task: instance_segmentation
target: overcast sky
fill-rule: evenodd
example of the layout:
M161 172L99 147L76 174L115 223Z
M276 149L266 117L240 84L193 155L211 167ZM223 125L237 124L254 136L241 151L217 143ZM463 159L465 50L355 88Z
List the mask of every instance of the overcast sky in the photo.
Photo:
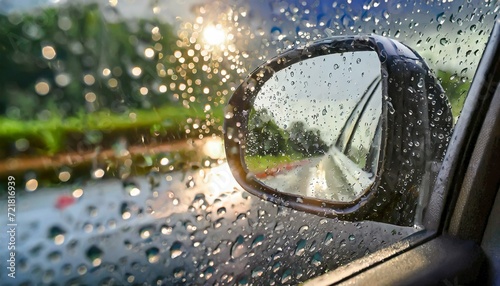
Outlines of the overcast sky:
M371 82L380 75L380 64L378 56L375 52L354 52L356 53L335 54L317 57L295 64L278 72L268 81L264 85L257 96L254 103L256 109L266 108L273 116L278 126L284 129L289 128L292 122L301 121L306 123L307 128L315 128L321 131L322 139L329 144L333 143L339 135L340 131L356 104L365 93ZM379 87L371 103L379 106L366 109L381 112L379 108L382 101L382 94Z

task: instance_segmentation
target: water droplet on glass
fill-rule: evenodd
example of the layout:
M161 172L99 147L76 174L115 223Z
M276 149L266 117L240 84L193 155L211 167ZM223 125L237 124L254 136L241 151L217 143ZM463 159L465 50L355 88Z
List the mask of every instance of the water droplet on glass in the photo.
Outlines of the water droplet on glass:
M417 84L418 87L421 88L424 86L424 79L422 78L420 78L419 82Z
M225 118L227 119L231 119L234 115L234 107L232 105L228 104L225 108Z
M206 280L210 279L213 275L215 273L215 269L214 268L210 266L211 267L207 267L207 269L203 272Z
M262 234L261 234L257 236L253 241L251 245L251 247L252 249L261 245L262 245L265 238L266 237Z
M302 235L309 230L309 226L307 225L303 225L305 226L300 227L298 232L301 236Z
M185 270L182 268L177 268L173 270L173 274L175 278L179 279L185 276Z
M325 237L324 241L324 245L328 245L332 243L334 239L333 234L329 232L328 232Z
M275 231L280 231L284 229L285 227L283 222L277 222L275 227L274 230Z
M292 271L289 269L287 269L283 274L281 279L281 283L285 284L290 282L290 281L292 278Z
M87 258L89 259L94 267L96 267L100 265L102 261L101 262L101 257L103 253L103 252L101 249L94 245L89 248L86 253Z
M196 185L195 184L194 180L191 176L186 183L186 187L188 188L192 188Z
M135 159L134 163L139 167L142 168L149 168L153 166L154 161L152 156L150 155L142 155Z
M124 182L124 188L126 192L129 196L134 197L140 195L141 191L137 186L135 183L131 182Z
M278 262L274 264L272 268L272 270L275 274L281 267L281 264L282 263Z
M307 243L305 239L301 239L297 244L295 251L295 255L298 256L302 255L305 251L306 243Z
M387 102L387 104L388 110L390 114L394 114L395 112L395 110L391 102Z
M147 239L151 237L154 233L154 227L152 226L148 226L144 227L139 230L139 234L142 239Z
M437 20L439 24L443 24L445 22L446 18L446 16L444 12L437 14L436 19Z
M146 250L146 256L149 262L152 263L156 263L158 262L160 258L159 249L155 247L153 247Z
M48 256L48 260L52 262L53 263L58 262L61 258L61 252L55 251L53 252L51 252Z
M320 253L318 252L316 252L313 256L311 260L311 264L313 264L315 266L319 266L321 265L322 257Z
M260 266L257 267L253 270L251 276L252 274L252 278L254 278L262 276L264 272L264 268Z
M239 235L233 244L233 245L231 248L231 256L233 259L239 257L245 252L244 241L244 237L241 235Z
M346 246L346 242L345 239L342 239L339 244L340 247L345 247Z
M54 226L49 229L48 237L51 239L53 239L55 244L57 245L61 245L64 241L65 237L64 236L66 232L61 228L57 226Z
M174 243L170 249L170 255L172 259L173 259L182 255L183 251L182 250L182 243L181 243L177 241Z
M122 203L120 210L121 217L125 220L129 219L131 216L131 211L127 203L123 202L125 203Z
M83 265L80 265L77 269L77 273L80 275L85 275L87 272L87 268L86 266L82 264Z

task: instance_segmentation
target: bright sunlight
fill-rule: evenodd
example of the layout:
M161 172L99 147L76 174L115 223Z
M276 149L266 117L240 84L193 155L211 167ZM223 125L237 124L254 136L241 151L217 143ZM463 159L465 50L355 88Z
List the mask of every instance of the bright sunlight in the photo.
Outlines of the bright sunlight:
M224 42L226 38L225 32L224 31L220 25L215 25L217 26L208 26L204 29L203 33L203 37L206 43L212 46L222 45Z

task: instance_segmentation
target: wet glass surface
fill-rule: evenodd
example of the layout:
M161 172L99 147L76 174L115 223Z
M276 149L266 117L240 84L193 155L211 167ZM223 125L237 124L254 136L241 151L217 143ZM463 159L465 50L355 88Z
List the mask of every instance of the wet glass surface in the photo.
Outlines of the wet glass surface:
M454 120L459 116L467 91L499 9L499 5L486 1L417 3L406 1L262 1L128 1L5 1L0 3L0 129L1 256L7 258L7 180L11 175L16 181L16 279L9 278L6 270L0 273L2 285L52 284L57 285L114 285L135 284L158 285L209 284L222 285L297 284L399 241L418 229L370 222L351 223L298 212L262 201L242 190L231 177L222 149L222 125L227 98L249 72L267 59L289 48L333 35L374 33L396 39L410 46L423 56L440 80L452 105ZM8 264L3 258L0 267L5 270Z
M381 142L381 122L382 106L381 69L378 53L373 52L355 52L316 57L300 62L275 73L270 80L266 81L256 96L247 127L249 132L245 150L245 162L248 170L264 184L279 191L314 198L348 202L354 200L372 184L376 175Z

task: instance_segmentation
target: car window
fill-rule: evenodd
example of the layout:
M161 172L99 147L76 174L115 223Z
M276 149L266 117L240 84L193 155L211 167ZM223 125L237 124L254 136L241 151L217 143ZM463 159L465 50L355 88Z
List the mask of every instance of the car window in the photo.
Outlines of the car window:
M354 130L345 147L346 148L345 153L350 160L357 164L360 168L373 174L377 172L378 152L380 144L382 103L381 98L376 96L381 94L380 78L376 78L370 88L364 95L365 99L358 102L357 110L359 109L356 120L350 123L354 125Z
M421 230L420 225L406 227L370 221L350 222L302 212L261 200L243 190L231 176L222 145L224 118L232 116L225 107L229 97L251 71L271 57L314 40L340 35L377 34L401 41L421 54L438 78L451 104L454 120L460 115L464 100L499 8L493 2L453 1L424 2L396 1L266 1L262 0L240 1L127 1L4 1L0 3L0 156L1 224L7 230L0 236L2 259L0 278L7 285L62 284L114 285L135 284L157 285L190 284L297 284L396 243ZM380 102L368 92L365 102L354 109L352 120L348 121L341 151L362 170L375 172L377 159L372 151L380 143ZM385 210L388 216L396 216L403 206L403 202ZM282 148L272 141L266 148L280 152ZM260 117L269 121L272 110Z

